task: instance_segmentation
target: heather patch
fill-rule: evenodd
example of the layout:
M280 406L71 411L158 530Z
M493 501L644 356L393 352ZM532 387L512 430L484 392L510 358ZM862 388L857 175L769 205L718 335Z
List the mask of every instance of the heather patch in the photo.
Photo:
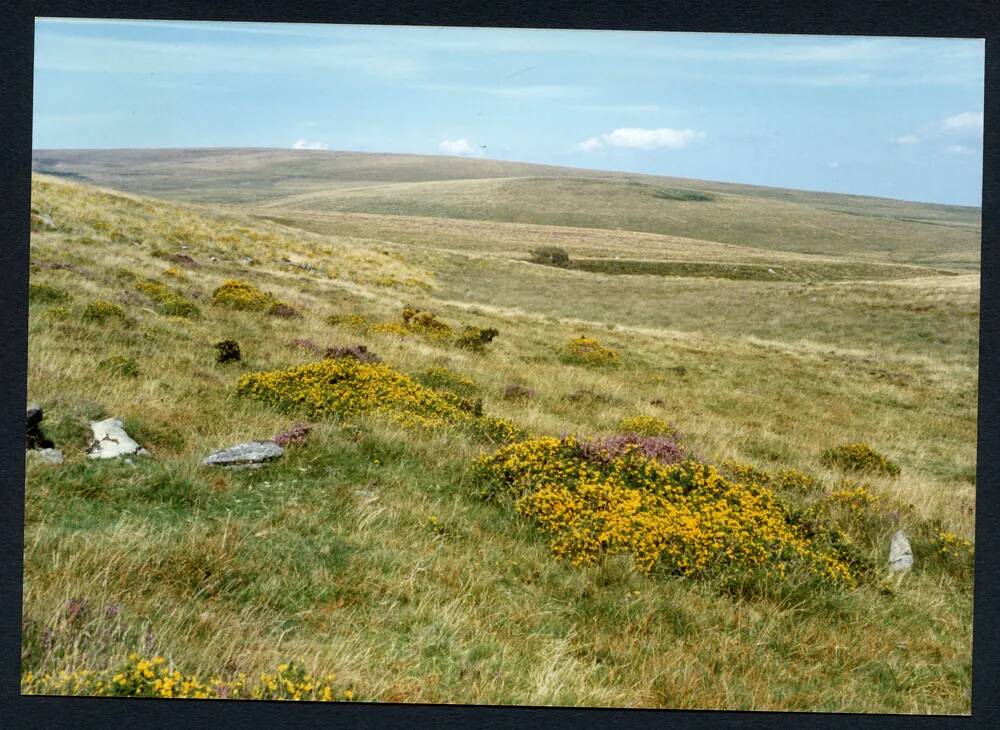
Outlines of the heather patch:
M372 363L380 362L381 358L376 353L369 351L365 345L361 344L346 346L335 346L327 348L324 356L331 359L346 358L351 358L361 362Z
M284 447L291 446L300 446L304 444L311 429L309 425L301 423L297 423L290 428L278 433L271 439L280 446Z
M716 574L765 574L780 578L802 572L835 585L850 586L857 581L845 558L831 541L811 540L799 527L771 491L756 485L743 485L727 479L715 467L690 460L670 465L645 457L634 444L617 457L592 460L584 457L575 438L538 438L513 444L477 461L474 469L484 497L510 504L547 534L553 554L577 564L593 563L602 555L621 553L630 555L637 569L690 577L706 577Z
M665 464L681 463L688 455L686 449L672 436L646 436L635 433L623 433L592 439L579 440L577 444L581 456L586 460L608 463L633 451L647 458Z

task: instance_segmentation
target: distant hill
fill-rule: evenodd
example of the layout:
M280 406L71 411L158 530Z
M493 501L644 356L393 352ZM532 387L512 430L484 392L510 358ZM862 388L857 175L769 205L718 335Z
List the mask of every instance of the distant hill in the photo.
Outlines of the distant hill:
M319 212L369 213L624 230L677 236L774 250L829 255L850 255L901 263L920 263L963 268L977 268L980 250L981 212L979 208L916 203L886 199L471 158L350 152L261 149L153 149L145 150L35 150L32 170L131 192L182 201L250 206L271 217L280 210L285 218Z

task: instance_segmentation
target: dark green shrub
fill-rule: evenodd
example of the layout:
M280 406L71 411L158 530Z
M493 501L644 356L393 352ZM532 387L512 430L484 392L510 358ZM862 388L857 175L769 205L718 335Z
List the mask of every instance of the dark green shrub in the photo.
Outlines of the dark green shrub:
M484 329L468 325L456 339L455 343L459 347L477 352L481 352L500 332L493 328L488 328Z
M544 246L533 249L531 261L536 263L561 267L568 267L570 264L570 258L567 252L563 248L552 246Z
M240 348L237 342L231 339L227 339L216 343L214 346L216 350L216 362L220 363L237 362L241 361L241 353Z

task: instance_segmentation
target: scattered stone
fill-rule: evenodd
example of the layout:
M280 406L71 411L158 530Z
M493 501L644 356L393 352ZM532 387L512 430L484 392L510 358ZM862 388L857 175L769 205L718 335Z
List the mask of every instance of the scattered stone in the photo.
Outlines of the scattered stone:
M126 433L121 419L112 417L101 421L94 421L90 423L94 437L87 452L88 458L95 459L107 459L140 454L144 455L150 453Z
M266 462L271 461L281 456L284 452L283 448L273 441L268 440L264 441L254 441L241 443L213 453L203 459L200 464L207 466L220 466L230 468L258 468Z
M240 263L247 266L253 265L255 262L253 258L249 256L244 256L240 258Z
M370 503L378 500L379 498L377 494L373 490L365 489L356 489L353 493L366 503Z
M27 458L38 458L48 463L56 465L62 464L64 460L63 454L59 449L51 448L43 448L39 449L30 449L26 451Z
M907 537L903 531L899 530L893 534L890 541L888 567L891 572L904 572L909 570L913 564L913 557L910 543Z
M30 450L52 448L55 444L45 436L40 427L40 424L44 416L41 408L35 404L29 404L26 409L26 448Z
M776 273L772 268L768 268L767 270L769 274L774 275L776 275Z

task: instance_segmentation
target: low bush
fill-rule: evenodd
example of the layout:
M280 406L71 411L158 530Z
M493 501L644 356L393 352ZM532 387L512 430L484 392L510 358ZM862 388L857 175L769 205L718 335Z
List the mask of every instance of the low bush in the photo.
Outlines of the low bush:
M820 461L825 466L839 469L843 471L865 472L894 477L899 475L901 470L900 465L874 450L869 444L862 442L843 445L829 449L822 454Z
M69 294L62 290L46 284L38 283L29 283L29 288L28 295L29 303L36 304L43 304L63 302L69 299Z
M361 344L347 346L334 346L326 349L324 357L332 359L345 358L350 358L360 362L373 363L380 362L381 358L373 352L369 351L365 345Z
M602 345L595 339L583 336L569 340L563 349L563 359L566 363L596 367L614 367L619 365L620 361L618 353L613 350Z
M232 362L238 362L242 360L240 346L235 340L227 339L215 343L214 347L216 351L216 362L222 364Z
M658 417L647 415L637 415L623 418L618 422L618 431L622 433L631 433L643 436L662 436L676 439L680 436L678 430L673 425Z
M297 423L290 428L275 435L272 440L280 446L284 447L291 446L300 446L304 444L307 437L311 430L311 428L308 424Z
M127 320L127 316L124 308L117 304L107 301L99 300L87 304L82 313L82 319L85 321L103 323L110 321L118 321L123 322Z
M499 331L494 328L482 328L471 326L466 326L460 335L457 336L455 343L458 347L471 350L477 352L481 352L495 337L499 335Z
M348 701L354 697L353 688L335 685L336 675L313 676L301 665L294 663L281 663L275 672L262 674L252 682L244 673L227 678L214 677L206 678L183 673L158 656L150 660L133 653L126 662L114 669L102 670L83 669L42 674L24 673L21 679L21 693L32 695L72 695L167 698L180 699L248 699L271 700Z
M237 393L241 396L260 400L285 411L301 412L311 419L331 416L344 417L366 414L381 414L407 427L437 427L455 425L469 427L474 434L495 442L521 437L522 432L511 424L480 415L469 409L468 402L453 393L428 388L383 363L361 362L352 358L328 359L284 370L243 374L237 385Z
M402 311L401 317L404 327L411 331L433 337L446 337L452 334L452 327L439 319L434 313L406 307Z
M212 299L213 303L243 311L259 311L283 317L297 316L296 310L273 296L258 289L249 283L240 280L232 279L226 281L213 292Z
M570 264L570 258L567 252L563 248L552 246L542 246L534 249L531 253L531 261L535 263L563 267L568 267Z
M138 284L136 288L148 298L157 304L157 310L163 315L194 319L200 316L200 311L197 306L178 293L161 283L153 280L148 280Z
M587 460L608 463L632 451L640 454L649 459L665 464L679 463L687 457L687 452L676 439L670 436L651 435L645 436L634 433L625 433L593 439L578 441L578 448L582 457Z
M511 505L549 536L552 553L575 564L591 564L603 554L628 553L639 571L704 578L714 574L765 573L781 579L788 574L806 572L834 585L851 586L856 580L836 546L807 538L768 489L729 481L712 466L690 460L668 466L643 456L636 445L605 461L584 458L577 440L569 438L537 438L510 445L476 462L474 471L484 497Z

